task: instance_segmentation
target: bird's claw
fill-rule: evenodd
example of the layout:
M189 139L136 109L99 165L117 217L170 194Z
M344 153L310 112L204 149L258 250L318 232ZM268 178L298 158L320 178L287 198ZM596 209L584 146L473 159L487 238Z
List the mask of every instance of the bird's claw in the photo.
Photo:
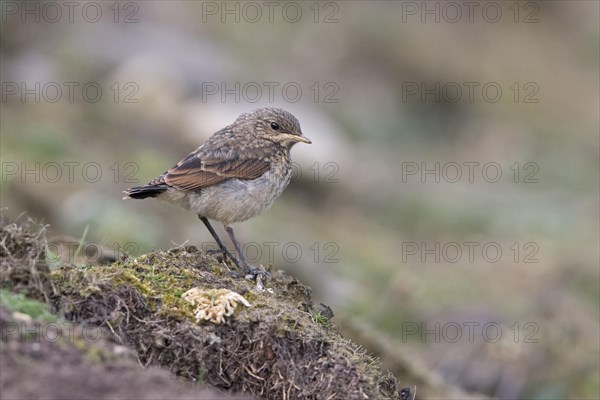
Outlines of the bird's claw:
M243 277L249 280L255 280L259 277L265 279L272 277L270 273L264 269L259 267L255 267L251 265L246 265L242 268L239 268L239 271L229 271L229 275L233 277Z
M259 267L255 267L250 265L246 265L246 267L242 272L247 279L253 280L260 276L264 278L270 278L271 276L269 272L264 269Z

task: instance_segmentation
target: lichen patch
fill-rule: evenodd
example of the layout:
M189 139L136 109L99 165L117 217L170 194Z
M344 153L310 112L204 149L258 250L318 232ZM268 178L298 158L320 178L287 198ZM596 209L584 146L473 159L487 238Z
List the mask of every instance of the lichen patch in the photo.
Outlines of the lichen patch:
M225 323L225 317L229 317L234 314L237 304L240 303L247 307L251 306L249 302L241 295L233 291L226 289L211 289L207 290L197 287L189 290L182 295L182 299L197 307L194 310L196 322L200 322L204 320L217 324Z

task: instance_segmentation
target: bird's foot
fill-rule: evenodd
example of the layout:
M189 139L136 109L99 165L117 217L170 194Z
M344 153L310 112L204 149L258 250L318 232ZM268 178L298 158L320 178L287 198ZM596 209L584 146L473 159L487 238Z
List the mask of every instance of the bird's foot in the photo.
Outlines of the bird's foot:
M251 266L253 265L246 264L244 269L242 272L246 278L253 280L260 276L260 277L265 278L269 278L271 277L270 273L263 268L261 267L257 267Z
M235 277L243 277L249 280L258 280L260 277L260 280L266 279L271 277L270 273L263 268L259 267L255 267L251 265L246 263L237 271L230 271L228 275Z

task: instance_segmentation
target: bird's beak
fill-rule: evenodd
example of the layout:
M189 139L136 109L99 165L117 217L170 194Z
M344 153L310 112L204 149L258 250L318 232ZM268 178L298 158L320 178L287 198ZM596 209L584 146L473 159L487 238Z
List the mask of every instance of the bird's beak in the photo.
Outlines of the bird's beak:
M277 141L284 143L293 144L301 142L303 143L310 144L313 142L311 140L301 134L281 133L277 136Z
M302 135L298 136L295 136L295 140L298 142L307 143L305 144L310 144L313 142L310 139Z

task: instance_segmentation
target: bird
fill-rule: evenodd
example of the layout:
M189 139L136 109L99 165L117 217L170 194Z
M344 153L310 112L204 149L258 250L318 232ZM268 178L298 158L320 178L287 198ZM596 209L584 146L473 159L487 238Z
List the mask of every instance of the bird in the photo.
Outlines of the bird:
M244 276L254 277L267 274L263 269L254 267L248 262L234 233L232 225L252 218L268 210L290 182L293 170L290 152L295 143L312 144L311 140L303 134L298 119L289 112L279 108L260 108L250 112L241 114L233 123L216 132L196 149L164 173L143 186L133 187L126 190L124 199L136 199L155 198L177 205L195 213L217 243L224 258L229 257ZM237 252L239 259L232 255L211 225L209 218L222 223Z

